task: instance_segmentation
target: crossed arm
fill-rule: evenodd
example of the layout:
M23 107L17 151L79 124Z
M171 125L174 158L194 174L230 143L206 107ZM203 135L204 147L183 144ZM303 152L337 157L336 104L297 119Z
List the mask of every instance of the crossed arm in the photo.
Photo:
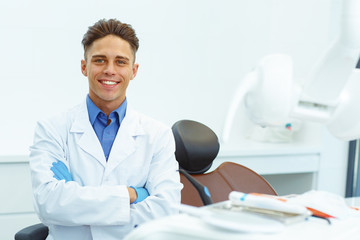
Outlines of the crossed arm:
M151 149L152 156L148 166L139 166L138 169L146 172L137 173L127 171L122 167L117 168L118 174L122 173L125 175L113 175L105 179L101 176L102 170L93 165L89 166L89 171L99 173L94 176L84 169L83 178L78 178L77 172L70 171L67 164L67 158L71 159L70 150L66 147L68 143L67 135L53 122L44 121L38 123L35 133L34 142L30 149L30 164L35 203L35 209L39 216L41 221L47 224L66 226L81 226L85 225L96 226L122 226L127 227L131 225L135 226L149 220L178 212L177 210L171 207L170 203L180 204L180 198L181 184L179 180L178 167L174 154L175 145L171 130L157 131L156 142L150 145L157 148ZM143 187L151 193L144 202L133 204L144 199L136 195L142 195L129 186ZM134 157L142 159L143 154L150 154L143 149L139 149ZM129 167L138 167L131 162ZM123 176L127 179L131 178L130 181L122 180ZM146 138L137 138L146 142ZM76 170L77 163L73 166ZM141 178L141 183L136 179ZM85 183L80 179L86 179ZM77 139L69 139L72 141Z
M66 166L63 162L59 161L57 162L53 162L52 165L51 170L54 174L54 178L55 178L60 181L61 180L65 180L65 182L73 181L72 177ZM127 188L129 193L130 198L130 202L131 204L135 204L140 202L147 198L149 195L148 191L144 188L139 188L131 186Z

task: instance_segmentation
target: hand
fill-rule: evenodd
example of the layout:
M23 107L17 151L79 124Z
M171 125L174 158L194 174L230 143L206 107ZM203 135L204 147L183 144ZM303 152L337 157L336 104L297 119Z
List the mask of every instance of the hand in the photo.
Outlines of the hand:
M142 201L148 197L149 195L149 194L146 188L139 188L131 186L129 187L133 189L134 189L137 195L137 198L131 203L134 204L135 204Z
M52 165L53 167L50 168L51 170L54 174L54 178L55 178L58 180L65 180L65 182L72 181L73 181L72 177L69 171L64 163L60 161L56 162L53 162Z

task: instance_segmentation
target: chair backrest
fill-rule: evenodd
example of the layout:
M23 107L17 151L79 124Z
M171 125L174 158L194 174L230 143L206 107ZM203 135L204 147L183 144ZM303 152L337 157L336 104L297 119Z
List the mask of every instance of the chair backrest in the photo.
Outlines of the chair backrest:
M48 227L41 223L33 225L24 228L15 234L15 240L44 240L47 238L48 234Z
M172 128L176 144L176 150L175 154L181 168L185 169L188 173L193 174L198 174L206 172L211 166L213 161L216 157L219 151L219 147L220 147L218 139L216 135L210 128L203 124L195 121L189 120L180 120L173 125Z
M182 120L175 123L172 128L174 134L176 145L176 150L175 154L181 168L187 171L194 178L202 184L206 186L210 192L213 203L228 200L228 196L231 191L239 191L247 193L252 192L263 193L272 195L276 195L275 191L265 179L247 167L231 162L226 162L220 165L217 169L212 172L204 174L211 166L218 153L220 145L216 134L207 126L198 122L190 120ZM184 175L180 174L182 182L184 186L181 193L182 203L195 206L204 206L198 192Z

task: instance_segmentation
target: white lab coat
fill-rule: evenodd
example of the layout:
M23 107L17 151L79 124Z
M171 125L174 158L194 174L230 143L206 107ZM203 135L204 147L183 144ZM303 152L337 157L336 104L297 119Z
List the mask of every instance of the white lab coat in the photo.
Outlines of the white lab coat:
M145 221L178 212L169 206L180 203L180 192L182 187L177 170L178 164L174 156L175 144L171 130L160 123L136 112L129 107L115 139L107 162L101 146L89 120L86 102L66 113L46 121L41 121L37 124L33 145L30 149L30 163L36 212L43 223L49 226L50 233L47 239L64 240L74 239L79 240L100 240L121 239L135 227ZM53 173L50 169L54 161L61 161L66 164L74 180L66 183L53 178ZM151 195L145 200L136 204L129 204L129 197L127 186L145 187Z

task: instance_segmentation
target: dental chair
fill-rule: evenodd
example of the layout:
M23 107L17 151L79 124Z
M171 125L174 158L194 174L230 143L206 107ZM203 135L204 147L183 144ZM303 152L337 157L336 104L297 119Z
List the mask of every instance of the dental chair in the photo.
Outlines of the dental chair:
M24 228L15 234L15 240L45 240L48 235L48 227L41 223L33 225L32 225L28 227Z
M238 191L247 193L251 192L262 193L272 195L277 195L272 186L260 175L248 168L239 164L231 162L224 162L213 171L206 173L210 168L219 151L220 146L217 136L210 128L203 124L192 120L182 120L175 123L172 127L176 145L176 150L175 154L180 167L180 175L181 181L184 186L181 193L181 203L198 207L222 201L228 200L229 193L232 191Z

